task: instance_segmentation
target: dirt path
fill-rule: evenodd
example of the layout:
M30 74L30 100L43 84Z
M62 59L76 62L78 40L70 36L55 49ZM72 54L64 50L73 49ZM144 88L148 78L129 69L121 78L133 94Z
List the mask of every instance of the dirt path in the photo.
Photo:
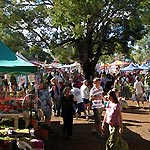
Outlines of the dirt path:
M52 130L55 132L50 134L49 139L47 143L47 150L105 150L105 145L107 138L105 139L99 139L95 133L94 135L91 131L94 122L92 116L88 121L83 117L77 120L74 120L73 131L73 135L75 139L73 140L64 139L62 136L62 118L60 117L52 117ZM128 102L129 107L122 112L123 118L124 132L122 136L127 142L129 146L129 150L150 150L150 117L148 103L146 102L145 104L146 108L144 109L135 107L136 103L132 101L128 100L127 102ZM108 136L107 132L105 136Z

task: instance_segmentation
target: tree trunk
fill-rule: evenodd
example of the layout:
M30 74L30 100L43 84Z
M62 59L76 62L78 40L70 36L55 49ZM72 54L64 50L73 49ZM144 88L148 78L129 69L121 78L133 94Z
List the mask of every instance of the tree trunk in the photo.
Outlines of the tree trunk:
M95 66L93 66L93 64L89 62L87 63L83 63L82 66L83 71L86 79L90 79L94 77L95 70Z
M80 63L83 70L83 73L86 79L90 79L94 77L95 72L95 68L96 64L98 61L99 60L92 57L94 56L90 54L93 54L92 51L93 48L90 46L91 44L92 43L85 39L80 39L77 43L77 49L79 53L80 59ZM97 55L96 57L98 57Z

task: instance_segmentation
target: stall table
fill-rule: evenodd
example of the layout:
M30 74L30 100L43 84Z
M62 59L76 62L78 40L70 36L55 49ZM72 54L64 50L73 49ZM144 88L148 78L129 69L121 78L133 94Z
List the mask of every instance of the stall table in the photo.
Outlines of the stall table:
M18 128L19 124L18 126L19 118L23 118L24 117L22 113L18 113L20 114L0 114L0 118L13 118L14 120L14 129L18 129Z

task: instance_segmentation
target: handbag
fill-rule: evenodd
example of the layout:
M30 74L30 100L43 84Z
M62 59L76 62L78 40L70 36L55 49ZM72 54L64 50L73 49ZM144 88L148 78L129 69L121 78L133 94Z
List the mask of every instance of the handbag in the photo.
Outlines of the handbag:
M132 94L131 100L132 99L134 102L136 99L136 94Z

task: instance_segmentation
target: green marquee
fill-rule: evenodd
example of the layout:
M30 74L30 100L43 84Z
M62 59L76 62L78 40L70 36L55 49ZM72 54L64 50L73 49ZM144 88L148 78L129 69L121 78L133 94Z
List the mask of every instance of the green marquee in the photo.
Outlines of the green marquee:
M9 73L13 72L20 73L33 73L37 72L37 66L29 62L22 59L18 56L9 48L2 42L0 40L0 72Z

